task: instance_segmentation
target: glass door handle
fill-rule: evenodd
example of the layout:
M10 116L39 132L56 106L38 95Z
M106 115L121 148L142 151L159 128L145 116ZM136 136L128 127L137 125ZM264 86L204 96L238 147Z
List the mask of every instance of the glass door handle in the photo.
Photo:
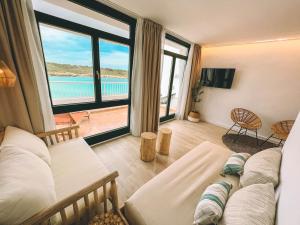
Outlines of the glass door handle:
M96 72L96 76L99 81L100 79L100 74L98 70Z

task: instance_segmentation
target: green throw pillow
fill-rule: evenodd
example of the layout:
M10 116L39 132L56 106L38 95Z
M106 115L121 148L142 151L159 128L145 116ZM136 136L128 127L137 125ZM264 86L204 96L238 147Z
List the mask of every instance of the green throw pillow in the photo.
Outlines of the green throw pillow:
M243 173L244 169L244 165L245 163L251 155L248 153L236 153L232 154L225 164L222 173L221 171L221 175L237 175L241 176Z
M193 225L202 225L217 224L217 222L221 219L229 194L230 191L232 187L232 185L226 182L222 181L208 186L206 189L203 193L200 200L197 205L194 216L194 220Z

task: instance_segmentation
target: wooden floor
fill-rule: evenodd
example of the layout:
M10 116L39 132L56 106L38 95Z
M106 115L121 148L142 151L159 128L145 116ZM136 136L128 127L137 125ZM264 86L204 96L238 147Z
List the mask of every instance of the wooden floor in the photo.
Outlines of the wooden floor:
M199 144L205 141L209 141L224 146L222 142L222 135L227 131L224 129L214 125L202 122L200 123L194 123L187 121L176 120L163 124L162 127L169 127L173 131L169 156L164 156L157 154L156 158L153 162L147 163L140 160L140 155L139 151L140 143L140 138L130 135L105 143L93 147L93 148L100 159L110 171L116 170L119 172L118 187L119 196L121 204L133 194L136 190L153 177L162 171L175 161Z

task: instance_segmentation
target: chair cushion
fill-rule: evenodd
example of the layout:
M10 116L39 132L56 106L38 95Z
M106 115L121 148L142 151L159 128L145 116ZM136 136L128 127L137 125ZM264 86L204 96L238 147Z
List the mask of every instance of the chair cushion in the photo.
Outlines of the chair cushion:
M50 166L51 164L51 160L48 149L45 143L39 138L31 133L21 129L14 127L10 126L6 126L5 132L3 140L1 146L10 145L18 146L19 147L23 149L31 152L39 157L43 160Z
M240 179L240 183L242 187L248 186L252 184L258 184L273 183L274 187L278 186L279 178L279 173L282 153L280 148L270 148L257 153L250 157L245 164L244 169L244 173Z
M42 159L30 152L19 148L15 146L2 146L0 154L0 225L10 225L19 224L39 211L48 207L56 202L56 197L54 183L51 171L49 167Z
M273 225L275 218L275 210L276 206L274 190L273 184L269 183L267 184L255 184L241 189L237 191L231 196L227 202L224 212L223 217L219 224L220 225Z
M232 187L232 185L226 182L222 181L221 181L208 186L202 195L200 200L196 208L194 216L194 220L193 224L196 225L204 225L217 224L217 222L221 219L230 191Z

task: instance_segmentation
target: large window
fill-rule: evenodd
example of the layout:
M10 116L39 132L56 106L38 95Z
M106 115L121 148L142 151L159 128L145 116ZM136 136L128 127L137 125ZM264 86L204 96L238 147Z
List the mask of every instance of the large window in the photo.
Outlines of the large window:
M88 35L49 25L40 22L40 32L42 40L47 70L51 97L53 105L61 105L73 103L88 102L95 102L93 67L92 38Z
M131 18L96 1L84 1L76 0L70 1L40 0L34 2L44 54L50 95L57 128L78 124L80 128L79 132L81 136L85 137L88 143L93 144L129 132L130 100L130 83L132 60L134 45L135 19Z
M174 118L177 109L178 99L180 93L182 82L190 45L172 36L167 34L165 43L164 48L164 53L162 73L161 82L160 107L160 121L168 120Z

